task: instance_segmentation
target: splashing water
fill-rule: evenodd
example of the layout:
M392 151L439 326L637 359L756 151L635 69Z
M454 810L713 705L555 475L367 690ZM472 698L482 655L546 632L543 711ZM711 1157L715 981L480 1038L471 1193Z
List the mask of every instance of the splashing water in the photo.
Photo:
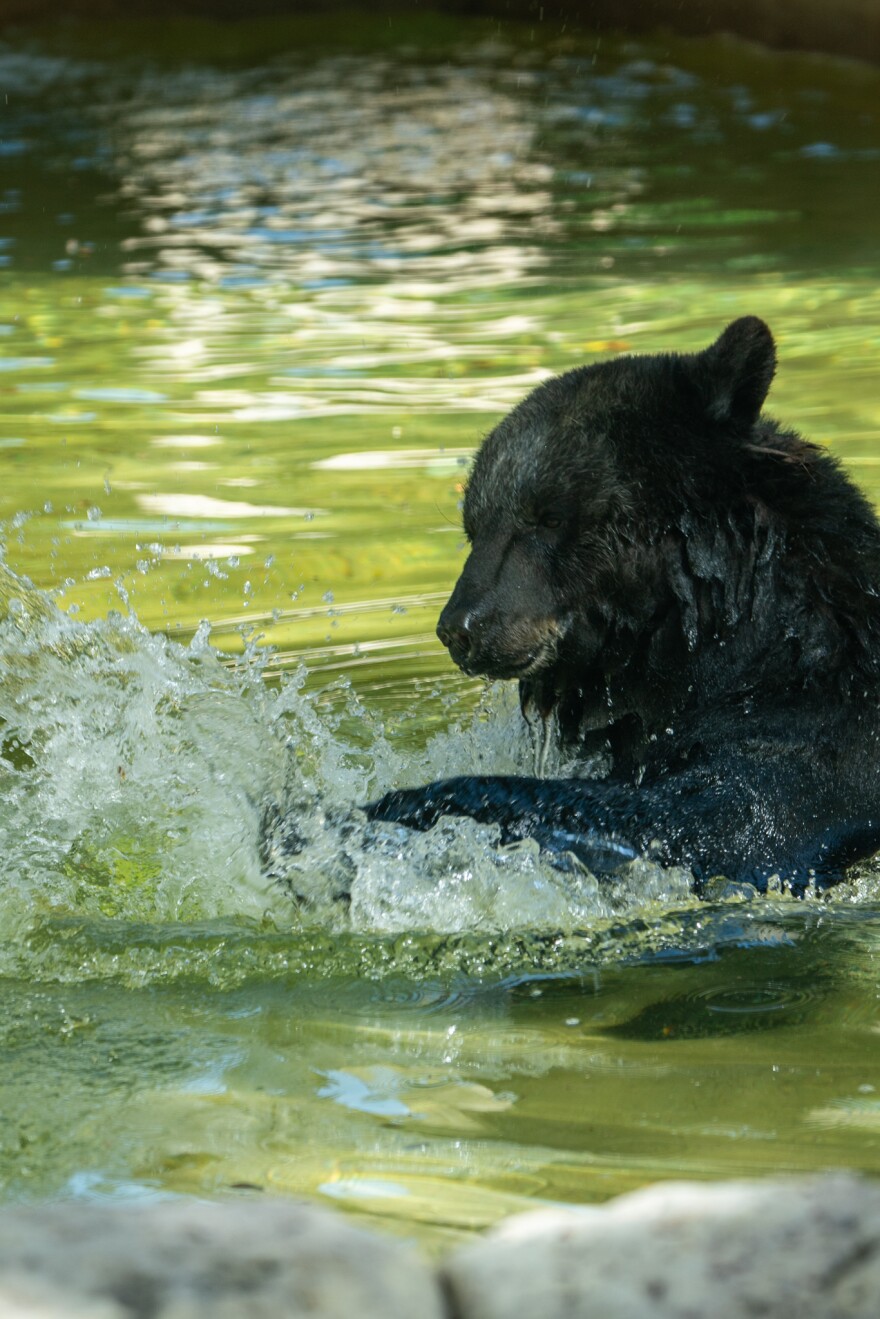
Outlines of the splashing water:
M261 798L283 779L286 749L260 685L258 664L225 667L208 645L207 629L200 630L187 649L147 632L133 615L114 614L102 623L80 624L55 609L48 599L4 569L0 589L3 617L0 628L4 680L0 701L3 724L3 844L7 870L3 902L26 911L72 911L136 919L176 920L227 913L260 916L269 896L254 847Z
M204 623L187 646L146 630L130 606L96 622L80 623L0 562L0 763L5 880L0 895L0 974L80 982L93 977L145 984L194 978L228 987L254 976L433 974L445 969L496 976L522 969L566 973L590 963L713 955L722 944L751 945L799 937L805 907L778 894L762 900L722 885L707 904L692 898L689 873L638 859L601 882L573 858L551 858L530 841L504 848L498 827L450 817L425 834L369 821L358 807L391 788L466 772L533 773L535 750L510 686L489 688L479 706L414 750L343 682L319 692L306 690L305 669L265 681L271 653L250 642L236 659L214 650ZM873 864L822 903L848 904L873 900L880 880ZM552 749L545 772L561 776L576 771Z
M262 922L267 928L381 934L409 931L487 933L520 929L566 931L656 899L688 901L687 876L638 863L614 886L603 885L577 865L562 870L530 843L501 848L496 827L449 819L426 835L368 823L355 807L400 781L413 782L490 765L496 772L529 772L531 749L510 692L493 693L467 724L433 737L421 751L401 751L349 688L335 704L305 690L302 670L273 687L262 680L266 656L253 645L233 661L212 649L205 624L187 647L146 631L132 611L81 624L56 608L51 599L2 566L0 578L0 628L3 810L0 821L6 875L0 902L8 958L42 921L136 923Z

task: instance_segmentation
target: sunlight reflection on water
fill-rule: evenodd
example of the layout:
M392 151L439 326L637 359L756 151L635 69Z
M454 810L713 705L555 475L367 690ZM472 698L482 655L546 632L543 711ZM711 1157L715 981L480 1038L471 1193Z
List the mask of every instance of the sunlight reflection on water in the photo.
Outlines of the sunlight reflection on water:
M536 132L517 99L485 67L407 67L385 59L328 58L311 65L278 66L255 94L244 75L205 70L162 79L161 91L145 79L120 133L111 133L128 196L146 212L145 235L126 240L127 272L136 275L157 260L164 268L211 279L236 277L259 283L271 273L320 287L364 277L365 268L435 283L451 277L462 287L488 286L518 278L542 261L538 240L553 228L545 187L553 171L531 153ZM531 245L523 246L517 220L530 215L535 228Z

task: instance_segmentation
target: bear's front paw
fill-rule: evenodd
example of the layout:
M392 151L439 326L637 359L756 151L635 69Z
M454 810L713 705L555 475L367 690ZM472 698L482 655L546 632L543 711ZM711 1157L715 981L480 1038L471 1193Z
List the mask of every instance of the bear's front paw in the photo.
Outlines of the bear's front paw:
M386 794L376 802L370 803L363 808L368 818L373 820L399 823L418 830L428 830L439 818L443 812L435 801L430 786L426 788L393 791Z
M392 791L378 800L363 807L369 819L399 823L418 830L429 830L443 815L465 815L480 819L493 818L485 787L486 780L465 776L432 783L422 787Z

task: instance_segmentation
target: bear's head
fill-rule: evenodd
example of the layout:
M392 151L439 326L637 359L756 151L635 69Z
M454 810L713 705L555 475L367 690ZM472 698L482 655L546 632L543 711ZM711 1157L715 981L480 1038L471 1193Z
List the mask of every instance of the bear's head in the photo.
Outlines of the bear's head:
M880 538L874 511L830 455L760 413L776 367L773 338L761 319L748 317L735 321L702 353L624 357L571 371L538 387L491 432L477 454L462 507L470 553L436 631L465 673L518 680L524 710L555 711L563 739L610 750L614 764L638 774L647 754L682 754L698 712L762 700L771 707L796 690L850 691L880 669Z
M776 366L773 339L764 322L749 316L733 323L712 346L697 354L628 356L571 371L544 383L513 410L484 441L475 461L463 504L464 528L471 548L463 572L439 620L438 635L464 672L531 681L554 670L567 655L581 671L594 665L613 669L621 640L660 622L669 605L668 566L658 548L672 530L679 531L683 512L693 518L742 494L735 455L751 438Z

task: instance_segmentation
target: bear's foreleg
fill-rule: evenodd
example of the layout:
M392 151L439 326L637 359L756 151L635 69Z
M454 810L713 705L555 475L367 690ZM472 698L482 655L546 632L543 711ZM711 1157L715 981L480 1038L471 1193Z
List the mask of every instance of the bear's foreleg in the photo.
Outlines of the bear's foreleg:
M870 820L853 821L842 826L823 825L821 800L810 813L816 824L815 832L792 840L791 800L798 800L800 810L813 785L795 784L751 761L727 760L723 772L709 764L670 774L638 788L616 783L491 776L463 776L389 794L365 808L369 817L426 831L443 816L464 816L500 826L505 844L531 838L555 854L571 852L597 873L610 873L635 856L649 856L665 866L682 865L692 869L697 890L711 877L720 875L735 882L749 882L763 892L771 875L777 875L799 894L812 882L822 889L840 880L843 866L880 848L880 825Z

